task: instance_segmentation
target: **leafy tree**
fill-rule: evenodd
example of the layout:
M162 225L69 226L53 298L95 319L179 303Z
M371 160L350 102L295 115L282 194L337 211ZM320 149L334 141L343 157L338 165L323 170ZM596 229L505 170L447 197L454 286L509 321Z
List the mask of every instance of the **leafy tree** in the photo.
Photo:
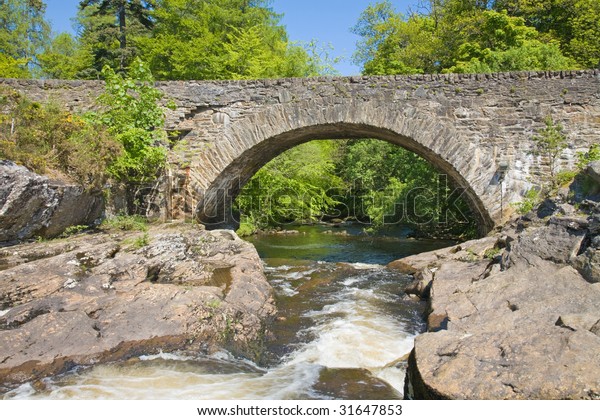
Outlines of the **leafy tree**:
M291 44L288 40L285 30L279 23L280 16L274 13L269 6L270 1L262 0L251 1L243 0L159 0L153 14L155 24L152 38L137 40L144 59L158 79L173 79L184 80L195 79L258 78L314 75L317 66L306 51L300 46Z
M365 74L397 74L449 72L489 72L519 70L575 69L578 65L561 51L559 41L550 34L544 34L537 31L535 27L527 26L525 18L512 16L505 11L490 10L495 2L470 0L429 0L429 7L421 14L414 13L407 18L395 13L388 1L365 9L354 32L365 38L358 45L359 57L363 61ZM376 10L386 10L385 14L376 14Z
M572 28L572 35L567 50L567 54L577 61L583 68L600 68L600 2L593 0L580 0L575 3L575 9L579 12L568 20Z
M35 72L37 63L36 57L49 38L50 27L44 19L45 5L41 0L2 0L0 4L0 77L29 77Z
M353 59L356 64L363 65L373 59L387 38L394 33L396 24L402 20L402 16L396 14L394 7L389 0L384 1L369 5L361 14L356 25L351 28L351 32L361 37L357 44Z
M567 69L575 67L575 63L561 53L558 42L543 42L539 40L540 35L534 28L526 26L522 18L508 16L505 11L499 12L486 10L477 15L470 27L463 29L465 42L458 48L458 59L456 64L444 71L462 73L484 73L517 70L536 70ZM477 28L476 33L472 28Z
M388 223L401 223L415 228L421 232L436 235L450 234L458 236L464 234L473 235L476 230L471 212L465 202L459 199L460 191L453 191L451 186L443 176L424 159L407 150L387 142L374 140L353 140L348 142L342 152L338 167L339 175L345 180L354 202L353 213L362 220L371 222L376 228L381 227Z
M335 172L335 162L337 150L336 143L332 141L314 141L293 148L277 157L260 169L250 182L243 188L236 202L245 222L253 230L292 222L313 221L334 208L337 203L335 197L343 187L344 183Z
M54 37L44 50L38 57L41 69L42 76L50 78L61 79L76 79L81 72L93 65L93 59L86 49L82 48L79 42L70 33L60 33Z
M157 102L162 98L162 93L154 87L154 80L147 66L140 59L135 59L131 65L127 76L120 75L107 66L103 69L103 76L106 81L105 91L98 99L99 104L105 108L97 114L90 114L89 118L102 123L123 147L123 152L108 168L109 173L117 180L125 182L139 182L154 180L166 162L166 150L162 145L166 139L166 133L164 129L164 111Z
M80 39L83 45L93 57L93 69L86 74L87 77L98 77L105 64L123 73L137 54L137 48L133 40L137 37L148 35L153 25L151 13L155 5L153 0L82 0L80 4L78 18L80 26Z
M527 25L535 28L548 39L557 39L564 54L573 59L583 68L594 68L600 66L600 3L596 0L496 0L493 7L497 10L507 10L510 15L522 17Z

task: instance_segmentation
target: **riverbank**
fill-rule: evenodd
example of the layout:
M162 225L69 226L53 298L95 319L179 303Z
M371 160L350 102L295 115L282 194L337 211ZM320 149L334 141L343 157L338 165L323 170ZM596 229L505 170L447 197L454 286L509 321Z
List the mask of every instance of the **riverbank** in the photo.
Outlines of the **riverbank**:
M597 204L587 216L571 214L541 219L524 218L494 235L437 251L413 256L391 263L389 267L415 275L415 282L406 290L428 301L427 332L416 337L414 347L409 358L404 397L418 399L600 399L600 285L598 276L599 234L600 218Z
M40 379L65 372L76 366L86 366L121 360L146 354L174 351L196 355L226 348L234 354L255 359L259 356L269 321L276 313L271 288L264 275L261 261L253 246L229 231L205 231L194 225L184 224L168 224L152 227L146 232L110 232L78 235L64 239L0 248L0 379L0 389L6 390L22 383L29 382L42 386Z

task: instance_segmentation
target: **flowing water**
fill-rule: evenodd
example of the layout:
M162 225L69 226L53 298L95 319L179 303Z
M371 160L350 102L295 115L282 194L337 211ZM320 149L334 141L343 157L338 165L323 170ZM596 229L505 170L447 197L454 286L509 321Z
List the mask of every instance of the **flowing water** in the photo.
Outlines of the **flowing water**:
M7 398L225 399L400 399L404 381L405 357L412 347L414 336L423 330L422 303L408 300L402 291L411 278L385 269L385 263L404 256L448 246L449 242L406 239L399 230L390 236L369 237L360 234L360 228L347 228L348 236L339 230L317 226L300 227L297 235L260 235L251 239L264 261L267 275L275 289L280 312L273 328L274 338L269 344L266 361L260 366L250 361L237 359L225 352L198 358L186 358L173 354L148 355L134 361L78 370L62 376L44 381L45 391L37 391L29 383L7 394Z

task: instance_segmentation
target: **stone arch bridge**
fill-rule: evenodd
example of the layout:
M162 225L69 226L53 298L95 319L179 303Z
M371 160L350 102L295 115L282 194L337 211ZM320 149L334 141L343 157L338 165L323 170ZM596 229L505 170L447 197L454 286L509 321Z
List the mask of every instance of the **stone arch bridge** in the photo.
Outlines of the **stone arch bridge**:
M479 75L431 75L364 77L347 77L235 81L188 81L160 82L156 84L165 94L165 100L173 100L177 107L167 115L167 128L177 138L170 152L170 176L165 180L160 209L161 217L170 218L191 215L208 224L221 226L231 221L231 204L243 185L266 163L287 149L307 141L321 139L375 138L391 142L419 154L448 176L453 184L462 188L483 232L490 230L508 216L511 202L520 201L530 186L542 183L547 169L542 159L530 153L534 146L533 137L548 115L563 125L570 144L561 157L561 168L573 167L577 151L585 151L591 144L600 142L600 70L561 72L525 72ZM9 85L37 100L55 98L78 110L90 108L101 87L101 82L1 80L0 84Z

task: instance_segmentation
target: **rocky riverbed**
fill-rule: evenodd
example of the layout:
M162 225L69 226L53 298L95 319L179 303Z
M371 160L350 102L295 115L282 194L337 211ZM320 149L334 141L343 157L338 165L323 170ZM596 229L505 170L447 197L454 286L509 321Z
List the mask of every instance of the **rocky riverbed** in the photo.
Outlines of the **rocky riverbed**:
M276 312L271 287L264 276L260 259L253 246L241 240L231 231L206 231L189 224L169 224L151 228L147 233L130 232L83 234L65 239L0 248L0 390L67 371L74 367L109 362L161 351L206 352L223 347L237 354L254 358L259 356L268 321Z
M600 281L598 260L600 255L600 205L592 203L591 215L557 213L543 219L526 217L495 235L438 251L413 256L391 263L390 267L414 274L416 280L407 291L429 301L428 332L418 336L409 359L405 395L411 398L460 399L600 399Z

